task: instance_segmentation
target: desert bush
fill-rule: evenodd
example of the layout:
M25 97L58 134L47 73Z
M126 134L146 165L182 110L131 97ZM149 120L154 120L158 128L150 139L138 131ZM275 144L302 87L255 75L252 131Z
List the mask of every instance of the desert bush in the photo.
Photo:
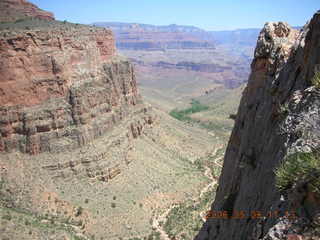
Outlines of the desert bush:
M288 115L290 111L289 107L289 103L286 102L286 103L279 105L279 116L284 117Z
M4 219L8 221L11 221L12 217L10 214L5 214L7 215L2 216L2 219Z
M275 172L276 176L276 185L280 191L284 191L289 189L297 183L304 183L309 185L313 191L320 193L320 156L319 151L315 151L307 153L298 152L291 155L287 157L283 163L277 168Z
M235 120L236 120L237 114L230 114L229 117L230 119Z
M318 89L320 88L320 71L316 71L311 81L314 86Z
M80 216L83 212L83 209L80 205L80 207L78 207L75 215L76 217Z

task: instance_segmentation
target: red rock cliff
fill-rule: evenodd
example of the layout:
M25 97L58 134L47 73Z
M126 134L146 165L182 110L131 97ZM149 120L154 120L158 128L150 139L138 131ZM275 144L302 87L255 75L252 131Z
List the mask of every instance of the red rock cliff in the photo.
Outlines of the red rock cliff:
M16 149L33 154L46 151L55 152L80 146L101 135L120 122L132 111L139 111L140 98L137 90L135 76L131 64L126 60L116 56L114 40L111 31L100 28L96 28L65 23L45 22L43 26L36 29L28 30L18 28L7 31L2 29L0 39L0 129L0 151L9 151Z
M20 19L22 19L28 17L32 17L47 20L54 20L54 15L51 13L43 10L39 8L35 5L25 0L1 0L0 3L0 22L14 21Z

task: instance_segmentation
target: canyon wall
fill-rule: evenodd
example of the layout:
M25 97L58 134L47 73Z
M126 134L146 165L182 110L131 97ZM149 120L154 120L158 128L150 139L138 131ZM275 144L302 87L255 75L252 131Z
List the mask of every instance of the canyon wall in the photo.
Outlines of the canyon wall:
M320 58L320 12L317 12L309 23L300 32L281 22L275 23L267 23L260 33L257 44L248 84L243 94L233 131L226 152L222 174L219 180L219 185L212 209L212 213L227 213L228 217L210 216L195 239L199 240L210 239L220 240L257 239L315 239L309 231L313 231L320 204L319 198L304 185L292 187L289 192L280 192L275 186L275 170L286 157L296 152L309 152L320 147L319 135L320 103L319 86L315 85L312 79L319 70ZM288 216L286 211L292 212L298 219ZM275 212L280 215L274 217L267 214ZM233 217L241 212L242 217Z
M114 39L111 31L101 28L88 27L83 25L53 22L42 22L43 26L34 28L31 22L27 28L16 27L9 30L2 29L0 39L0 130L1 134L0 143L0 151L8 152L15 150L35 154L42 152L58 152L78 147L104 134L133 112L140 112L146 114L147 110L143 104L137 90L136 81L132 65L127 60L116 56ZM132 123L132 135L136 134L136 128L141 128ZM141 119L146 123L151 121L147 115Z
M54 15L51 13L43 10L39 8L35 5L25 0L1 0L0 5L0 22L7 22L21 20L25 18L36 18L46 20L54 20Z
M116 39L116 44L118 49L131 50L163 51L167 49L215 49L214 44L211 36L204 30L191 26L170 25L166 26L159 26L143 24L127 23L116 23L100 22L93 25L109 28L115 33Z

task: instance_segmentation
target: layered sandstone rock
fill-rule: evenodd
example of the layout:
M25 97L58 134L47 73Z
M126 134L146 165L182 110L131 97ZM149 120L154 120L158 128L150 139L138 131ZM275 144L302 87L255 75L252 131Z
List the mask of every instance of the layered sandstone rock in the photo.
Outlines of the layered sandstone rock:
M6 22L20 20L25 18L30 17L46 20L54 20L54 15L51 13L43 10L39 8L35 5L25 0L1 0L0 3L0 22Z
M86 144L91 140L104 134L131 114L135 112L141 113L145 125L151 121L147 115L147 110L141 102L140 97L137 91L136 81L132 65L125 59L116 56L114 40L111 31L100 28L96 28L64 23L46 23L41 27L32 29L32 22L28 31L19 27L1 31L0 48L0 89L1 93L0 100L0 151L11 151L15 149L34 154L46 151L55 152L77 147ZM139 123L132 123L132 134L137 135L136 125Z
M117 23L99 22L101 23L95 23L95 25L112 29L115 32L117 48L129 50L141 50L156 51L170 49L214 49L215 47L213 43L212 36L204 30L190 26L181 26L177 25L159 26L143 24Z
M319 202L315 201L314 193L310 193L308 189L301 186L292 190L296 194L282 195L275 186L275 170L286 157L295 152L307 152L320 147L319 134L320 102L319 89L313 86L312 79L319 69L320 49L319 45L320 23L320 11L314 15L310 23L300 32L281 22L277 23L267 23L260 34L255 52L255 57L251 65L252 70L247 87L244 92L239 109L235 125L226 152L223 170L219 182L216 198L212 206L213 211L225 211L230 215L243 211L245 217L236 219L221 219L210 218L204 225L196 239L234 240L239 239L308 239L305 233L310 229L314 228L313 221L319 211ZM292 211L308 224L302 224L284 215L286 211ZM275 212L279 213L279 216L267 215ZM251 213L262 213L260 218Z

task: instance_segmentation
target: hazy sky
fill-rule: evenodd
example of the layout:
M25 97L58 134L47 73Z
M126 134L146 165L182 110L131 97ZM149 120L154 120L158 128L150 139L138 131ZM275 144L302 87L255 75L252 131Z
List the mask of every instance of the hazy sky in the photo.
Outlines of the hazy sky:
M261 28L266 21L285 21L294 26L300 26L305 24L320 7L320 0L30 0L43 9L53 12L58 20L67 20L71 22L82 23L90 23L100 21L111 21L128 22L145 23L159 25L175 24L188 25L193 25L208 30L227 30L239 28Z

